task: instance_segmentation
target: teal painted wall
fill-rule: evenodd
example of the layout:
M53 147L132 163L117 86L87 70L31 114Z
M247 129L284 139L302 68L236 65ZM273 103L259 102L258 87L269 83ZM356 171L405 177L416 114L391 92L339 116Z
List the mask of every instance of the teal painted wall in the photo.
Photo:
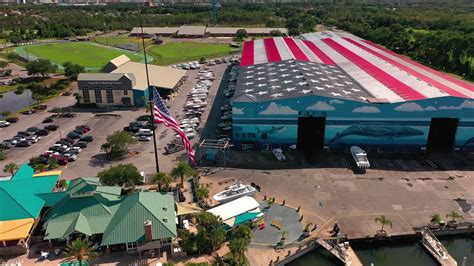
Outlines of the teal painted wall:
M431 118L458 118L459 122L455 140L455 149L474 150L474 100L470 100L453 97L446 97L398 103L382 104L373 104L314 96L307 96L294 99L287 99L264 102L233 102L233 139L237 147L242 143L252 143L260 147L266 144L282 147L297 143L297 120L299 116L326 116L325 145L333 149L344 149L352 145L359 145L371 149L407 151L420 151L426 144L428 136Z

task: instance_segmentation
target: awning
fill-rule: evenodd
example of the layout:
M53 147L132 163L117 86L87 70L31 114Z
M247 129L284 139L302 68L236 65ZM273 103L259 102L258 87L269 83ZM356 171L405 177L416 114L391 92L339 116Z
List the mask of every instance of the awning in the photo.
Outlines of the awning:
M0 241L5 241L25 239L27 238L34 223L34 219L30 218L25 218L27 219L12 220L8 221L0 221Z
M227 226L232 227L246 222L251 221L259 217L263 216L263 214L259 208L257 208L252 210L241 214L224 221L224 224L229 225Z
M184 203L177 203L177 214L178 216L191 214L198 213L202 212L203 210L195 204L191 204L183 202Z

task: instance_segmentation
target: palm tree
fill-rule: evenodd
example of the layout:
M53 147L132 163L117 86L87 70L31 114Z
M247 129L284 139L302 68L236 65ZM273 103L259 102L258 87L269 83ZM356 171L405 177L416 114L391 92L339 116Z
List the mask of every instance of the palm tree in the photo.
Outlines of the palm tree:
M96 252L92 250L91 244L86 240L78 239L77 239L73 241L68 243L67 246L65 250L67 255L72 258L78 261L80 266L82 266L82 261L88 261L89 259L93 259L98 256Z
M193 175L197 172L189 165L189 163L185 161L181 161L172 169L171 174L171 176L176 179L176 178L180 178L181 186L182 188L184 184L184 177Z
M244 254L247 249L248 245L244 239L242 238L234 238L229 244L229 248L233 256L234 261L236 265L242 265L244 261Z
M235 238L242 238L248 244L250 244L253 237L253 233L249 226L245 225L246 224L242 224L237 226L232 229L232 237Z
M389 225L392 229L392 222L389 218L388 220L384 215L380 215L382 216L375 218L375 221L376 223L380 223L382 227L381 226L380 232L385 232L384 227L385 225Z
M209 239L212 246L213 251L214 251L220 248L223 242L224 243L226 240L226 231L222 228L224 227L219 227L215 228L209 232Z
M168 188L172 181L173 181L171 177L165 173L161 172L157 172L153 178L154 182L158 185L158 191L162 192L162 188L163 186L166 190Z
M8 172L9 173L13 176L13 175L19 168L20 167L16 164L12 162L11 162L6 165L5 164L4 171L4 172Z
M34 169L38 172L43 172L47 170L47 166L41 163L34 165Z
M208 198L210 193L209 186L207 183L206 185L200 184L196 189L196 195L199 200L203 200Z
M457 218L463 219L463 216L456 211L453 210L453 211L446 215L447 218L451 217L452 218L451 222L454 223L455 223Z

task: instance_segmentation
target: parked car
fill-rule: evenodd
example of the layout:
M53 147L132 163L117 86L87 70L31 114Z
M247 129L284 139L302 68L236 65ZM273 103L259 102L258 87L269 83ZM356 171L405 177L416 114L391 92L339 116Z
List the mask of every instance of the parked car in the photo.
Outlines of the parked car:
M48 117L46 118L41 122L44 123L50 123L54 122L54 119L52 117Z
M41 136L45 136L49 134L49 131L46 129L42 129L38 131L37 130L36 135Z
M35 127L31 127L27 129L27 132L36 132L40 130L39 128Z
M37 112L34 110L29 110L21 112L21 114L28 115L30 115Z
M140 128L135 126L126 126L128 127L124 127L124 131L126 131L130 133L136 133L138 132Z
M26 140L18 142L15 146L18 147L29 147L31 144L27 141Z
M87 148L87 142L83 142L81 141L79 142L78 142L72 145L72 147L80 147L82 149Z
M87 142L91 142L93 141L93 137L91 136L84 136L80 138L79 141Z
M58 128L58 126L54 125L48 125L44 127L46 129L50 131L56 131Z
M16 123L20 120L19 119L18 117L10 117L12 118L7 118L6 121L10 123Z
M3 120L1 120L0 123L0 127L8 127L10 124L11 123Z
M0 149L9 149L13 147L13 144L10 142L3 142L1 143L0 144Z
M150 115L143 115L139 117L135 120L140 121L147 121L151 122L151 118Z
M140 135L137 137L138 142L139 141L150 141L151 139L151 137L150 136Z
M85 132L85 133L90 131L91 129L89 126L85 125L79 125L78 127L77 125L75 129L78 130L80 129L81 130Z
M77 159L77 155L75 154L70 153L66 153L62 155L64 156L63 157L67 159L68 159L69 162L76 161Z
M81 135L76 133L77 132L69 132L67 135L68 138L74 139L78 139L82 136Z
M41 137L33 135L34 136L27 137L29 138L25 139L31 143L37 143L41 138Z

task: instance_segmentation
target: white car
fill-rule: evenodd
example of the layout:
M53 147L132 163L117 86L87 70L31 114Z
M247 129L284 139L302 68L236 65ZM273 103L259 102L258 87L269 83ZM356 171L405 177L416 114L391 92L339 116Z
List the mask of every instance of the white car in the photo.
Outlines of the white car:
M41 137L35 135L31 136L25 139L28 141L32 143L37 143L41 138Z
M0 122L0 127L7 127L11 124L9 122L2 120Z
M76 147L74 146L69 148L71 150L73 150L79 152L83 151L82 150L80 147Z
M138 141L149 141L152 139L150 138L152 137L148 136L141 135L137 137Z
M285 161L286 159L286 158L283 153L282 149L278 148L274 149L273 148L273 153L279 162L280 161Z
M190 132L186 133L187 138L189 139L193 139L196 135L196 133L194 132ZM178 134L174 136L177 138L181 138L180 137Z
M76 161L77 159L77 155L75 154L70 153L67 153L63 154L63 157L68 159L68 161Z
M60 147L66 149L69 147L66 145L58 144L54 144L53 147Z

